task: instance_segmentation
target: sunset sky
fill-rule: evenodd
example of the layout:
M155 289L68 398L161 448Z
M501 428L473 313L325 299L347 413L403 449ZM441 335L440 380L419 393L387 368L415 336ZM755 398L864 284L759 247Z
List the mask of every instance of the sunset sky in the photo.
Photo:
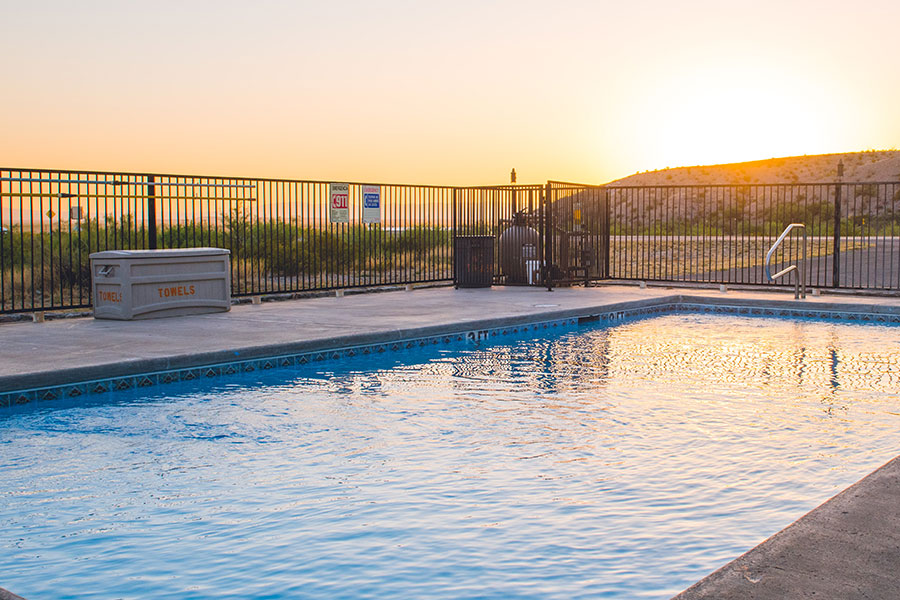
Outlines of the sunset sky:
M521 182L540 182L550 178L599 184L643 170L794 155L900 147L900 1L870 0L855 4L825 0L735 2L638 0L626 2L557 0L349 1L53 1L31 2L1 0L0 49L2 60L0 107L0 166L139 171L405 183L502 184L514 166Z

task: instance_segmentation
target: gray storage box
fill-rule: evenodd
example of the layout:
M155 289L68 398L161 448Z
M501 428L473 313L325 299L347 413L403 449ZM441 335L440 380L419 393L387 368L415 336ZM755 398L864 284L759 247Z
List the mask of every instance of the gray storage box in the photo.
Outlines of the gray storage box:
M117 250L97 252L90 254L94 313L95 318L127 320L197 314L230 310L230 250L217 248L189 248L156 250Z

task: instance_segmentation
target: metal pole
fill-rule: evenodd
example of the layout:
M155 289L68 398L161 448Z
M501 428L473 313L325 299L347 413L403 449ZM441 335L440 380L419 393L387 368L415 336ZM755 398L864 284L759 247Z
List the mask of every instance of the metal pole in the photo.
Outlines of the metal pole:
M610 278L611 248L611 213L608 188L603 187L603 239L604 269L602 275L603 280Z
M841 234L841 219L842 209L841 205L842 185L840 181L835 184L834 224L833 245L834 246L833 255L832 287L836 288L840 287L840 256Z
M152 250L157 248L157 232L156 209L156 196L155 192L157 186L153 185L156 178L152 175L147 175L147 216L148 238L148 248Z
M551 188L550 182L547 182L545 189L544 197L542 202L544 211L543 228L542 259L542 269L548 291L553 291L552 268L552 255L553 235L551 217L552 217Z
M802 238L801 251L802 253L799 268L799 279L801 291L801 297L805 299L806 297L806 268L807 246L807 231L805 227L802 230Z
M451 212L452 212L451 223L451 256L452 278L455 287L458 289L457 270L457 251L458 223L457 217L458 199L458 188L454 187L452 191Z

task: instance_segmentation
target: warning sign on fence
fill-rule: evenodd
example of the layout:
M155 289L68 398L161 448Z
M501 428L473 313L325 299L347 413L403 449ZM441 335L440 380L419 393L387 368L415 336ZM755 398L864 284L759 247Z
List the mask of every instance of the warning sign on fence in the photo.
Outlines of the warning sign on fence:
M363 205L362 222L366 224L373 223L381 223L380 186L362 185Z
M330 223L349 223L349 184L345 183L330 183Z

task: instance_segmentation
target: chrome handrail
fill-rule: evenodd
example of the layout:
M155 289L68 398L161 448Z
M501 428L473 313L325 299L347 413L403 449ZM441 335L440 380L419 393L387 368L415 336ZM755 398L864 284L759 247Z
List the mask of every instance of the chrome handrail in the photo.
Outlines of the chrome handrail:
M790 223L785 229L772 246L766 255L765 262L765 273L768 280L773 281L783 276L792 271L797 271L797 275L795 279L795 299L801 298L806 298L805 263L807 252L807 232L804 224L800 223ZM780 271L774 275L770 275L770 261L772 256L776 250L795 227L802 230L802 239L801 254L799 262L801 266L792 265Z

